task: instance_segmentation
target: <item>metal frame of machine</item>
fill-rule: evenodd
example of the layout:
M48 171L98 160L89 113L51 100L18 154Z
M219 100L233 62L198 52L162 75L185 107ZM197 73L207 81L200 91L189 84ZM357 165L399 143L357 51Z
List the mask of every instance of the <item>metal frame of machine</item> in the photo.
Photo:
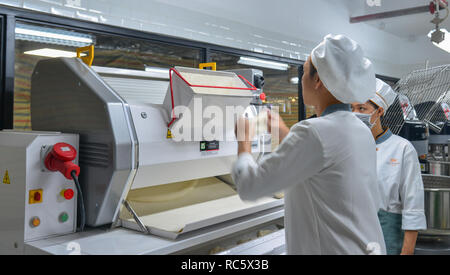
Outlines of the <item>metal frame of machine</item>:
M141 193L150 188L223 176L230 173L231 166L236 157L236 141L234 137L234 125L223 124L226 137L233 132L233 139L216 140L220 145L214 153L207 154L199 146L204 140L204 135L199 139L177 141L173 138L166 137L175 101L176 105L186 106L195 112L195 101L199 99L204 103L200 110L213 106L225 111L229 106L249 108L248 115L257 115L257 110L250 104L263 93L262 86L257 88L243 77L232 71L212 71L178 67L173 68L180 77L175 79L149 72L88 66L77 58L57 58L38 61L32 76L32 93L33 130L49 131L54 130L80 134L80 181L84 195L87 225L97 228L104 225L113 225L113 232L123 232L123 240L127 240L130 234L117 226L151 234L145 242L149 245L155 241L155 235L176 241L164 245L174 245L174 252L178 252L184 240L191 239L185 249L193 249L193 244L203 246L206 239L215 237L214 228L220 231L220 238L226 238L230 233L222 228L230 227L246 231L249 227L262 226L259 220L263 217L272 217L272 220L263 219L264 224L282 218L283 199L266 198L256 202L243 202L227 182L221 181L219 189L211 189L193 201L180 205L172 199L173 207L155 211L155 204L139 205L139 201L129 200L129 192ZM270 151L271 143L266 142L266 133L262 133L253 149L255 155ZM261 79L262 71L249 69L238 71L247 75L252 82ZM91 243L100 242L110 233L102 231L92 235ZM207 199L214 190L223 190L224 186L228 190L222 196L215 195ZM43 243L38 241L33 247L44 250L50 239ZM126 253L130 246L125 245L116 251ZM160 224L165 220L178 222L167 225ZM177 126L182 120L178 120L171 127ZM151 252L135 250L138 254ZM204 83L196 86L193 81ZM84 253L95 253L87 249ZM160 246L161 251L168 247Z

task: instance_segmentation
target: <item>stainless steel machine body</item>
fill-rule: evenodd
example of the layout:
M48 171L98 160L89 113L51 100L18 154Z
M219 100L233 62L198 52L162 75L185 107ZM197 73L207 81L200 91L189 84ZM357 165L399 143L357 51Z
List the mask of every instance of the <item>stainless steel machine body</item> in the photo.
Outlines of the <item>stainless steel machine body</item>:
M192 245L201 245L202 241L210 242L241 230L257 227L258 225L283 218L283 200L269 198L264 201L248 205L234 199L239 206L234 210L224 211L206 219L187 224L181 232L169 232L143 224L140 216L126 200L129 193L152 187L158 187L181 182L228 175L237 153L237 140L214 141L214 150L201 150L203 140L175 142L176 130L184 117L184 113L173 116L172 109L178 105L186 106L185 112L195 113L196 100L202 99L202 110L214 105L225 111L227 106L239 106L247 108L263 89L252 86L262 73L258 70L247 71L250 83L234 72L204 71L187 68L174 68L171 76L149 72L87 66L78 59L59 58L40 61L36 66L32 78L32 125L34 130L58 131L79 134L80 140L79 164L81 168L80 181L84 194L88 226L93 228L105 225L122 226L180 241L178 249L176 241L167 243L152 252L144 249L133 253L174 253L187 249L189 245L181 241L183 236ZM265 136L252 146L255 157L262 152L270 152L272 146ZM52 241L34 243L46 252L54 253ZM103 232L93 235L90 243L105 244L101 241L108 232ZM224 124L224 137L234 136L234 128ZM133 219L120 219L120 213L136 212ZM157 238L146 235L149 246L155 244ZM121 228L115 228L120 236L131 237ZM221 230L221 226L229 227L238 224L234 230ZM64 238L68 243L78 236ZM193 124L192 133L199 129ZM96 253L85 249L85 253ZM172 248L165 249L169 243Z
M427 225L428 229L420 232L416 245L415 254L422 255L450 255L450 176L423 175L425 196L425 214L427 218Z
M437 132L431 131L430 136L430 142L429 140L430 146L429 150L430 152L430 159L437 161L442 161L446 162L450 161L449 155L450 139L450 120L446 120L438 124L443 125L441 132Z
M429 229L436 230L450 230L450 176L443 176L423 175L424 182L425 198L425 208L427 220L427 225Z
M428 173L423 175L425 199L425 214L427 218L427 223L428 229L420 233L418 243L417 254L450 254L450 164L448 152L450 137L450 122L448 119L448 106L444 103L437 113L441 121L435 123L441 128L440 132L432 129L430 132L428 160Z

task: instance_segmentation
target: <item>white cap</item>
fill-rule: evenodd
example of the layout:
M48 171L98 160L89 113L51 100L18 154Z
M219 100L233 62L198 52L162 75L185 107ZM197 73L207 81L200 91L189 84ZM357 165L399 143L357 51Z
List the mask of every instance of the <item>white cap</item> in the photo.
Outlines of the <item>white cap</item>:
M390 85L389 85L383 81L377 78L376 81L376 92L375 96L370 99L373 103L382 108L386 111L394 102L397 96L397 93L392 89Z
M328 34L324 39L311 53L312 64L316 67L320 78L325 86L335 98L344 103L354 103L352 102L364 103L374 96L376 87L375 72L371 61L365 57L362 49L354 40L342 35L334 35Z

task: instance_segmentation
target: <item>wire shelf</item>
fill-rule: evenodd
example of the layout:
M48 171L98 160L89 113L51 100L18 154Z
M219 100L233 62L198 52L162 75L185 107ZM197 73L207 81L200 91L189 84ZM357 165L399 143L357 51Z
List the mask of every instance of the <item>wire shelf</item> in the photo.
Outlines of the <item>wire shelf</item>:
M427 123L432 130L439 133L444 126L444 122L450 120L450 65L445 65L427 69L414 71L402 79L395 85L394 90L399 94L394 103L387 111L383 121L384 125L388 126L394 134L398 134L407 120L419 120Z

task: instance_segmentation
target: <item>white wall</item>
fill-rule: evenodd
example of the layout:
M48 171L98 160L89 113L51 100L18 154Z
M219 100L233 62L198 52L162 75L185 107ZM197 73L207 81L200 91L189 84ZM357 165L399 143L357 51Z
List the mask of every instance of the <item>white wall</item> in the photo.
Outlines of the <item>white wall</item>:
M432 65L450 63L450 55L435 47L425 38L411 41L380 30L367 24L349 24L349 9L336 0L169 0L0 0L0 3L75 18L173 36L179 37L281 56L305 60L312 48L328 33L340 33L348 35L360 43L375 65L377 73L400 78L414 68L422 67L428 59Z

